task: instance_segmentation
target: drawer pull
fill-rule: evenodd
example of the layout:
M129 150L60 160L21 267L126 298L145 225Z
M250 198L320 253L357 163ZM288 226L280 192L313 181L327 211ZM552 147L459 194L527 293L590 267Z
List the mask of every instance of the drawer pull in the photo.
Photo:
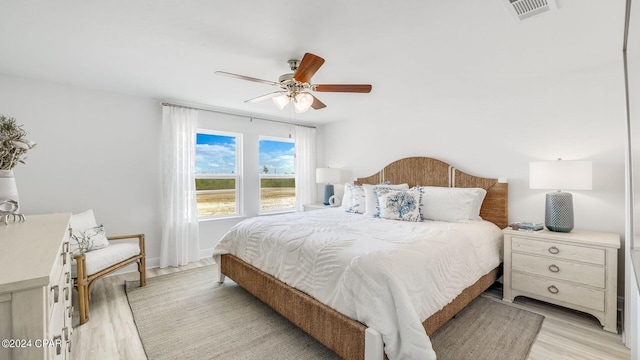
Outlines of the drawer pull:
M552 285L548 287L548 291L553 294L557 294L559 293L559 289L554 285Z
M70 353L71 353L71 340L69 340L66 342L67 346L67 352Z
M68 284L70 284L71 279L70 274L70 272L66 272L65 275L65 280L66 278L65 282Z
M67 306L66 311L67 309L67 317L70 319L72 319L73 315L74 309L73 305L69 305L71 306Z
M69 338L69 336L68 327L66 327L62 329L62 334L64 335L62 335L64 340L68 340Z
M69 293L70 295L69 287L66 287L62 290L64 290L65 300L66 301L70 300L69 299Z
M54 303L58 303L59 299L59 287L60 286L56 285L52 287L51 290L53 293L53 299Z
M65 252L61 254L62 256L63 262L63 266L66 265L67 261L67 252Z
M67 240L65 243L64 241L63 248L63 252L68 253L70 248L70 244Z
M62 351L62 336L60 335L61 336L56 336L53 338L54 342L56 345L56 355L60 355Z
M560 251L557 247L553 246L548 249L548 251L552 254L558 254Z
M552 264L548 267L549 271L556 273L560 271L560 269L557 265L553 264Z

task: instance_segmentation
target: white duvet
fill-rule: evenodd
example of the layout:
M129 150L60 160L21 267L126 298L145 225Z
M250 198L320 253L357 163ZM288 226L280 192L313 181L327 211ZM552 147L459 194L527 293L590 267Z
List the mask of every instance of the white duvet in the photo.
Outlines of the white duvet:
M451 223L428 221L418 223L371 218L363 215L346 213L342 209L335 208L308 212L256 217L245 220L233 227L214 248L214 255L230 253L317 299L321 302L381 333L385 344L385 351L389 359L435 359L435 354L422 325L423 321L447 304L469 286L500 263L502 235L498 227L486 221L469 221L465 223Z

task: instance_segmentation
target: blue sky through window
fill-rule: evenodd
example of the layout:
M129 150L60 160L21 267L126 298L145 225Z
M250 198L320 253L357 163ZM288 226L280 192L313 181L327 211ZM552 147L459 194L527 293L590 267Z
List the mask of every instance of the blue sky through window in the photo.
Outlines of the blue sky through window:
M220 175L236 173L236 136L230 136L199 133L196 136L196 161L195 168L196 174ZM294 142L261 139L259 142L259 173L264 174L264 168L268 168L268 174L294 174Z
M263 140L259 140L259 174L265 174L265 166L268 170L268 174L294 174L294 143L282 141L261 139Z
M218 175L223 174L236 174L236 136L231 136L215 135L198 133L196 137L196 162L195 170L196 174L214 174Z

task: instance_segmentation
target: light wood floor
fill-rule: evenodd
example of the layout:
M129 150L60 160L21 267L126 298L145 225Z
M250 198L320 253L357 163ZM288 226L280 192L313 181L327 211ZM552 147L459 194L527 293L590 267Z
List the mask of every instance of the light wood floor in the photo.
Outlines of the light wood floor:
M90 320L82 326L78 325L77 311L74 320L72 359L84 360L89 359L146 359L124 291L124 280L137 280L137 272L112 276L98 280L94 286L90 306ZM596 319L588 315L547 304L535 300L519 297L512 305L542 314L545 318L540 332L530 352L529 360L560 360L564 359L587 360L613 360L630 358L630 351L621 343L621 336L603 331ZM149 269L146 276L151 277L211 264L211 258L179 268ZM497 301L501 301L501 290L493 287L483 295ZM74 297L74 304L78 303Z

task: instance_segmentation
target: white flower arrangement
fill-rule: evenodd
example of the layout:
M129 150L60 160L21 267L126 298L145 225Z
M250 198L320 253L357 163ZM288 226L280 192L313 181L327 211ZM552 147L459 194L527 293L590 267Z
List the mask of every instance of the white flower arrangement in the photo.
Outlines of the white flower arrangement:
M23 163L26 158L26 152L34 147L36 143L26 139L27 132L22 129L22 125L18 125L15 119L0 114L0 170L11 170L19 163Z

